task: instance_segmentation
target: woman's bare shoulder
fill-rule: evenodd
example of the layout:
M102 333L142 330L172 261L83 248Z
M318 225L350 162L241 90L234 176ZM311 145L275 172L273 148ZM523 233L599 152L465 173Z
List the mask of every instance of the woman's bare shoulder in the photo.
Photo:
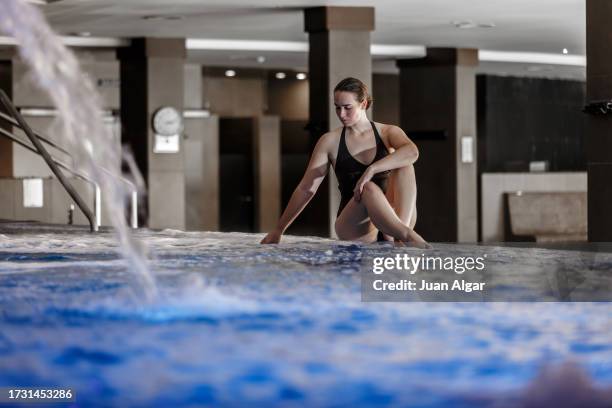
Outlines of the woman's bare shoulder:
M327 136L328 134L330 138L336 138L340 137L343 127L338 127L326 133Z
M341 128L334 129L324 134L319 138L319 142L317 142L327 147L334 147L335 144L337 144L340 137L341 132L342 128L340 127Z
M391 124L387 124L378 122L374 122L374 123L379 130L382 136L384 134L386 135L390 133L394 133L401 132L403 133L402 129L399 126Z
M378 122L373 122L378 130L380 135L382 139L388 147L392 145L390 140L393 135L397 134L403 131L399 127L395 125L382 123Z

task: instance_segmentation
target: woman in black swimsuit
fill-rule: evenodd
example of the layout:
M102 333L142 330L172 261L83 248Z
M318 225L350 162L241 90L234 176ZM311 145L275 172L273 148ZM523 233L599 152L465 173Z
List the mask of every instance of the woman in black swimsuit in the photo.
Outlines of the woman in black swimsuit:
M313 197L332 165L339 182L341 201L335 224L336 233L340 239L373 242L378 239L393 240L410 243L423 248L429 246L423 238L413 230L416 220L416 183L413 164L418 159L418 149L399 127L369 121L365 111L371 106L372 100L365 85L356 78L345 78L334 88L334 101L337 116L344 126L321 136L314 149L304 176L292 195L289 202L278 223L277 228L267 234L261 243L278 243L283 233Z

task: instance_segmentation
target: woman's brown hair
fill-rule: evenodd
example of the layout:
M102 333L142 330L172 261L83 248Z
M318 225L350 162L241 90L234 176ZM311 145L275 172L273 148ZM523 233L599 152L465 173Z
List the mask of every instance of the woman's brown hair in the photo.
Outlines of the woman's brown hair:
M373 101L371 96L368 91L368 87L360 80L356 78L351 77L347 77L338 83L334 89L334 93L338 91L343 92L350 92L356 94L356 100L360 103L367 100L366 106L366 110L372 105Z

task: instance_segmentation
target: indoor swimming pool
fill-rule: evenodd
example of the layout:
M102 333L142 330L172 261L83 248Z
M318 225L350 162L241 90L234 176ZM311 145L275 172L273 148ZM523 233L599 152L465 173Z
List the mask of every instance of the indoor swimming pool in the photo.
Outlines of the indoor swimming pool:
M158 293L151 301L143 300L125 263L115 252L115 239L111 233L90 234L77 230L20 229L17 223L14 230L0 234L0 386L70 387L77 393L73 406L171 407L186 406L354 406L467 407L562 406L577 401L595 407L609 406L612 397L612 316L609 303L533 302L436 303L432 302L361 302L361 273L371 267L373 257L422 251L385 244L366 245L315 238L287 236L279 246L259 246L260 234L137 231L136 236L147 244ZM525 249L486 247L494 270L511 274L517 270L536 271L550 261L566 263L571 268L588 266L598 274L610 269L612 255L587 255L572 251L542 250L525 257ZM455 253L470 250L469 246L437 244L432 252Z

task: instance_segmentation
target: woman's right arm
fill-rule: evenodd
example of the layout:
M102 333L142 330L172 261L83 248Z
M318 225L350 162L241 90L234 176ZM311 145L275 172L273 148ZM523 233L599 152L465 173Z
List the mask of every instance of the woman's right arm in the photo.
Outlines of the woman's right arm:
M321 136L314 149L304 175L302 179L294 191L286 207L279 220L276 228L267 234L261 242L262 244L279 243L282 235L290 225L312 199L321 183L327 174L329 169L329 155L330 133Z

